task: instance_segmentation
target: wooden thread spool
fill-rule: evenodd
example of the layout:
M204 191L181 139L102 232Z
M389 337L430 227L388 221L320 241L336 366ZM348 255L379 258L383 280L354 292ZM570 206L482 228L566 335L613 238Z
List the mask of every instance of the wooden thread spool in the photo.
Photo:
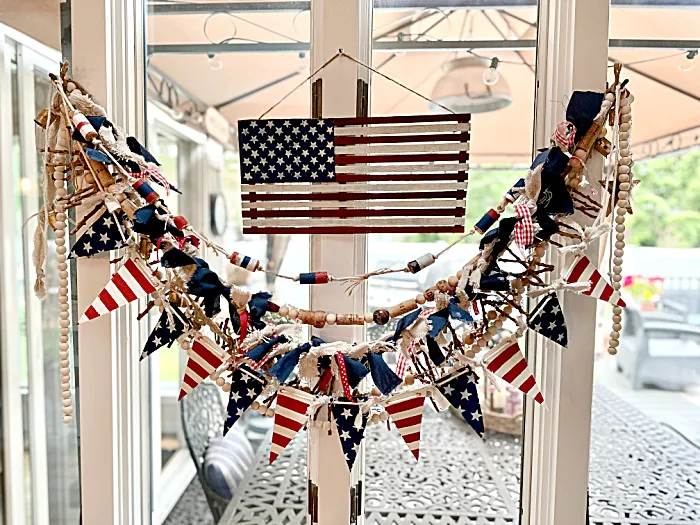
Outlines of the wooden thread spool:
M402 302L398 304L387 308L390 316L392 318L405 314L414 310L418 307L417 300L414 298Z
M336 319L336 325L363 325L365 322L363 314L337 314Z
M310 325L316 328L323 328L326 323L326 312L322 311L316 311L298 310L298 318L302 323Z
M261 264L259 260L253 258L245 255L238 252L234 252L231 256L230 261L233 265L240 267L252 272L259 270L261 268Z
M103 163L99 162L87 157L87 159L91 169L91 173L96 177L102 188L106 188L114 184L115 184L115 180L111 173L107 169Z
M415 260L409 262L407 266L410 272L414 274L431 265L435 262L435 255L428 253L423 255Z

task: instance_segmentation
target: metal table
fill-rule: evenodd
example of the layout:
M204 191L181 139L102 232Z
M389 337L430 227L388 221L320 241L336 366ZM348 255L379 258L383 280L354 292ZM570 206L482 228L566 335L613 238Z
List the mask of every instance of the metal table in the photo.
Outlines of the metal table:
M365 511L367 525L509 525L518 523L521 438L488 432L484 440L479 439L467 425L449 412L437 414L426 404L422 436L420 460L417 464L394 427L389 432L382 424L367 428L366 451ZM594 399L590 475L590 523L597 525L679 525L700 523L700 451L671 430L656 423L603 387L597 385ZM271 467L268 463L269 441L259 449L254 465L219 523L227 525L306 524L306 436L301 432Z

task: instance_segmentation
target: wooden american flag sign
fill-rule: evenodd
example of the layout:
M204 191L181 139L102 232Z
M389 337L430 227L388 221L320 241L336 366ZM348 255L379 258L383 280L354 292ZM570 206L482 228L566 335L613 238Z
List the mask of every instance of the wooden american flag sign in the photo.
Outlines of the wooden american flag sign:
M243 232L252 234L367 233L463 232L468 173L470 122L470 114L319 119L239 120L239 141L241 165Z

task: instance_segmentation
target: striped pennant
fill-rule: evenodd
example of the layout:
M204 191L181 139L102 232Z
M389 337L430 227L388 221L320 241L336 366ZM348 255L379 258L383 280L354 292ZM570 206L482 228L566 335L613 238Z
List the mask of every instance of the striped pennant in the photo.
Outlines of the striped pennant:
M275 411L271 450L270 451L270 464L272 464L302 427L305 425L308 419L307 409L315 398L312 394L290 387L282 387L278 392Z
M216 343L206 336L199 334L192 343L190 353L178 400L179 401L219 367L224 363L224 352Z
M417 461L419 457L420 433L425 397L418 395L406 398L402 397L398 400L389 402L385 405L385 409L391 417L407 445Z
M264 234L277 233L366 233L460 232L464 231L469 152L470 114L318 119L243 120L238 122L242 189L243 232Z
M600 273L589 259L583 255L579 255L567 273L565 278L567 283L573 283L590 281L592 286L581 294L605 301L617 306L625 307L626 303L622 299L619 293L615 291L609 283L602 277Z
M105 287L98 295L93 302L82 315L78 322L80 324L94 319L117 309L123 306L156 291L155 283L145 263L140 258L128 258L124 264L111 278Z
M488 370L508 383L517 388L525 394L531 397L538 403L542 404L544 399L537 385L534 377L528 366L527 362L516 341L511 344L499 345L495 347L484 356L483 362Z

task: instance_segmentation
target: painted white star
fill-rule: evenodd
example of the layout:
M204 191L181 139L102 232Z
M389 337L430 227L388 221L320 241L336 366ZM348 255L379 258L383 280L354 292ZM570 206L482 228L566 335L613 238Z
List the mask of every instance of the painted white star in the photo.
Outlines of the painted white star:
M555 315L557 315L561 310L559 305L554 305L552 308L552 313Z
M449 396L453 393L454 389L454 388L449 385L448 385L444 387L443 392L445 396Z
M156 347L160 347L162 344L161 338L157 337L154 337L153 342L154 343Z
M542 328L541 323L538 322L532 326L532 329L536 331L540 331Z
M340 433L340 439L345 440L347 440L351 438L349 433L348 431L344 431Z
M92 226L86 230L85 234L91 237L95 233L92 227Z
M289 127L291 124L289 120L285 120L283 123L284 128L285 127Z
M100 240L103 244L107 244L107 243L110 239L109 240L109 235L106 233L104 233L100 235Z
M254 120L250 122L250 126L253 128L256 128L257 126L257 122Z
M247 397L254 398L256 397L256 393L254 389L248 389L247 392Z
M564 333L560 333L557 338L557 341L561 342L562 340L563 342L564 337Z
M92 249L91 243L90 242L86 242L85 244L84 242L84 251L87 253L89 253Z
M466 390L462 392L461 397L462 400L469 400L472 394L468 391Z
M236 402L238 402L240 398L240 394L236 391L235 390L231 390L230 397L232 399Z
M342 413L341 416L345 418L349 418L352 417L352 414L349 408L345 408Z
M548 329L550 330L554 330L557 326L557 325L556 321L553 321L549 323Z
M266 125L270 128L274 127L274 122L272 121L267 121Z
M113 221L111 217L109 216L105 216L103 223L105 227L110 227L113 225Z
M471 413L472 420L481 420L481 414L477 411Z

